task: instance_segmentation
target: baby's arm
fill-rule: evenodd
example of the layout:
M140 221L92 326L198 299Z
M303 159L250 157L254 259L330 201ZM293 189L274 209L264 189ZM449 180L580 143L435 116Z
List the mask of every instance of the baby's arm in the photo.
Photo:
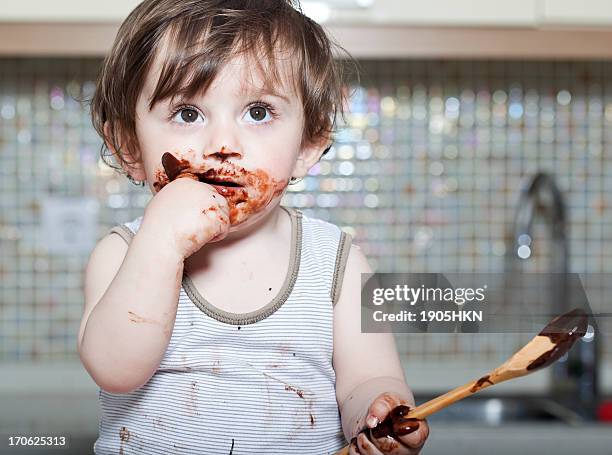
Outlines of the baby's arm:
M85 272L84 284L85 306L78 337L78 352L85 367L96 383L104 390L115 393L126 393L136 389L146 383L156 370L166 350L173 328L183 267L183 257L176 251L159 241L156 232L147 228L145 221L128 246L117 234L110 234L101 240L91 254Z
M373 273L365 257L358 246L352 245L348 257L340 296L334 310L334 345L333 362L336 375L336 396L340 410L343 430L346 438L349 442L363 426L370 404L382 393L391 392L403 397L409 406L414 407L414 399L411 391L406 382L392 333L361 333L361 273Z
M85 307L78 338L78 352L85 367L101 388L113 393L126 393L141 387L153 376L163 357L171 336L176 314L185 259L212 239L225 237L229 231L229 208L226 200L218 194L212 186L189 178L178 178L165 186L148 203L139 229L127 249L118 235L110 235L100 241L92 253L85 271Z

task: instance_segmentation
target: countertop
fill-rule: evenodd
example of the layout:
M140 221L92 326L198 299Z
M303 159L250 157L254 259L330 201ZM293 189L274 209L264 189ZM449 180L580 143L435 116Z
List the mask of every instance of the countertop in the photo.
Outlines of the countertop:
M67 363L51 365L0 365L0 434L5 442L8 434L64 434L70 436L72 449L62 450L63 455L89 453L97 434L99 414L98 401L98 388L79 363ZM455 425L446 421L433 424L426 449L421 452L426 455L445 454L521 454L583 454L612 455L612 424L586 424L579 426L570 426L560 423L505 424L499 427L470 425L458 421ZM406 370L406 376L418 397L421 389L425 386L443 391L446 386L460 384L485 370L482 365L462 370L447 366L446 375L439 375L439 382L426 382L435 372L434 367ZM509 381L505 390L502 383L495 388L501 394L527 388L536 391L544 386L547 376L534 374L516 381ZM4 444L0 451L3 454L17 453L22 455L33 452L22 450L10 453Z

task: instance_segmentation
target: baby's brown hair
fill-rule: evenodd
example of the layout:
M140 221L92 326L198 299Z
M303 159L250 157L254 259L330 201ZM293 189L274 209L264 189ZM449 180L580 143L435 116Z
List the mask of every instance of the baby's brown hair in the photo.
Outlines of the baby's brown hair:
M298 1L288 0L145 0L135 8L121 25L110 53L103 62L91 102L92 124L104 141L101 148L101 157L107 165L121 170L106 159L111 156L107 143L117 152L114 158L127 165L140 162L140 154L136 132L135 114L137 102L152 62L165 39L168 52L162 58L162 70L149 104L149 110L158 102L167 98L182 97L190 98L206 91L224 64L237 55L245 55L250 63L255 64L265 77L267 86L289 79L302 102L304 117L303 143L317 143L321 140L330 140L336 126L338 113L343 116L347 95L344 89L348 63L357 64L344 49L329 38L321 26L302 13ZM279 50L291 60L291 75L280 75L274 61L278 58ZM334 59L333 50L344 53L346 61ZM108 122L108 132L103 128Z

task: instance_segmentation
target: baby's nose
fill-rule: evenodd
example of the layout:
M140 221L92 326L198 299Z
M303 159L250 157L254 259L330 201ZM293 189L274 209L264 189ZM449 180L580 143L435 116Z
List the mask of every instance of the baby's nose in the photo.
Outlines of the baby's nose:
M214 149L210 149L204 152L204 158L210 157L219 159L223 161L231 157L236 158L241 158L243 154L239 152L234 148L227 145L222 145L219 147Z

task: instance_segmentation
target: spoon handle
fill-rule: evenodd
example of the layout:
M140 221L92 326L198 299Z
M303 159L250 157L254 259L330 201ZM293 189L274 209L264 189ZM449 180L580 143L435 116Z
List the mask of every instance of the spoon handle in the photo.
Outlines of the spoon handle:
M424 419L444 408L464 398L471 395L480 390L493 384L486 384L479 384L478 381L471 381L448 392L422 404L409 411L404 417L409 418Z

